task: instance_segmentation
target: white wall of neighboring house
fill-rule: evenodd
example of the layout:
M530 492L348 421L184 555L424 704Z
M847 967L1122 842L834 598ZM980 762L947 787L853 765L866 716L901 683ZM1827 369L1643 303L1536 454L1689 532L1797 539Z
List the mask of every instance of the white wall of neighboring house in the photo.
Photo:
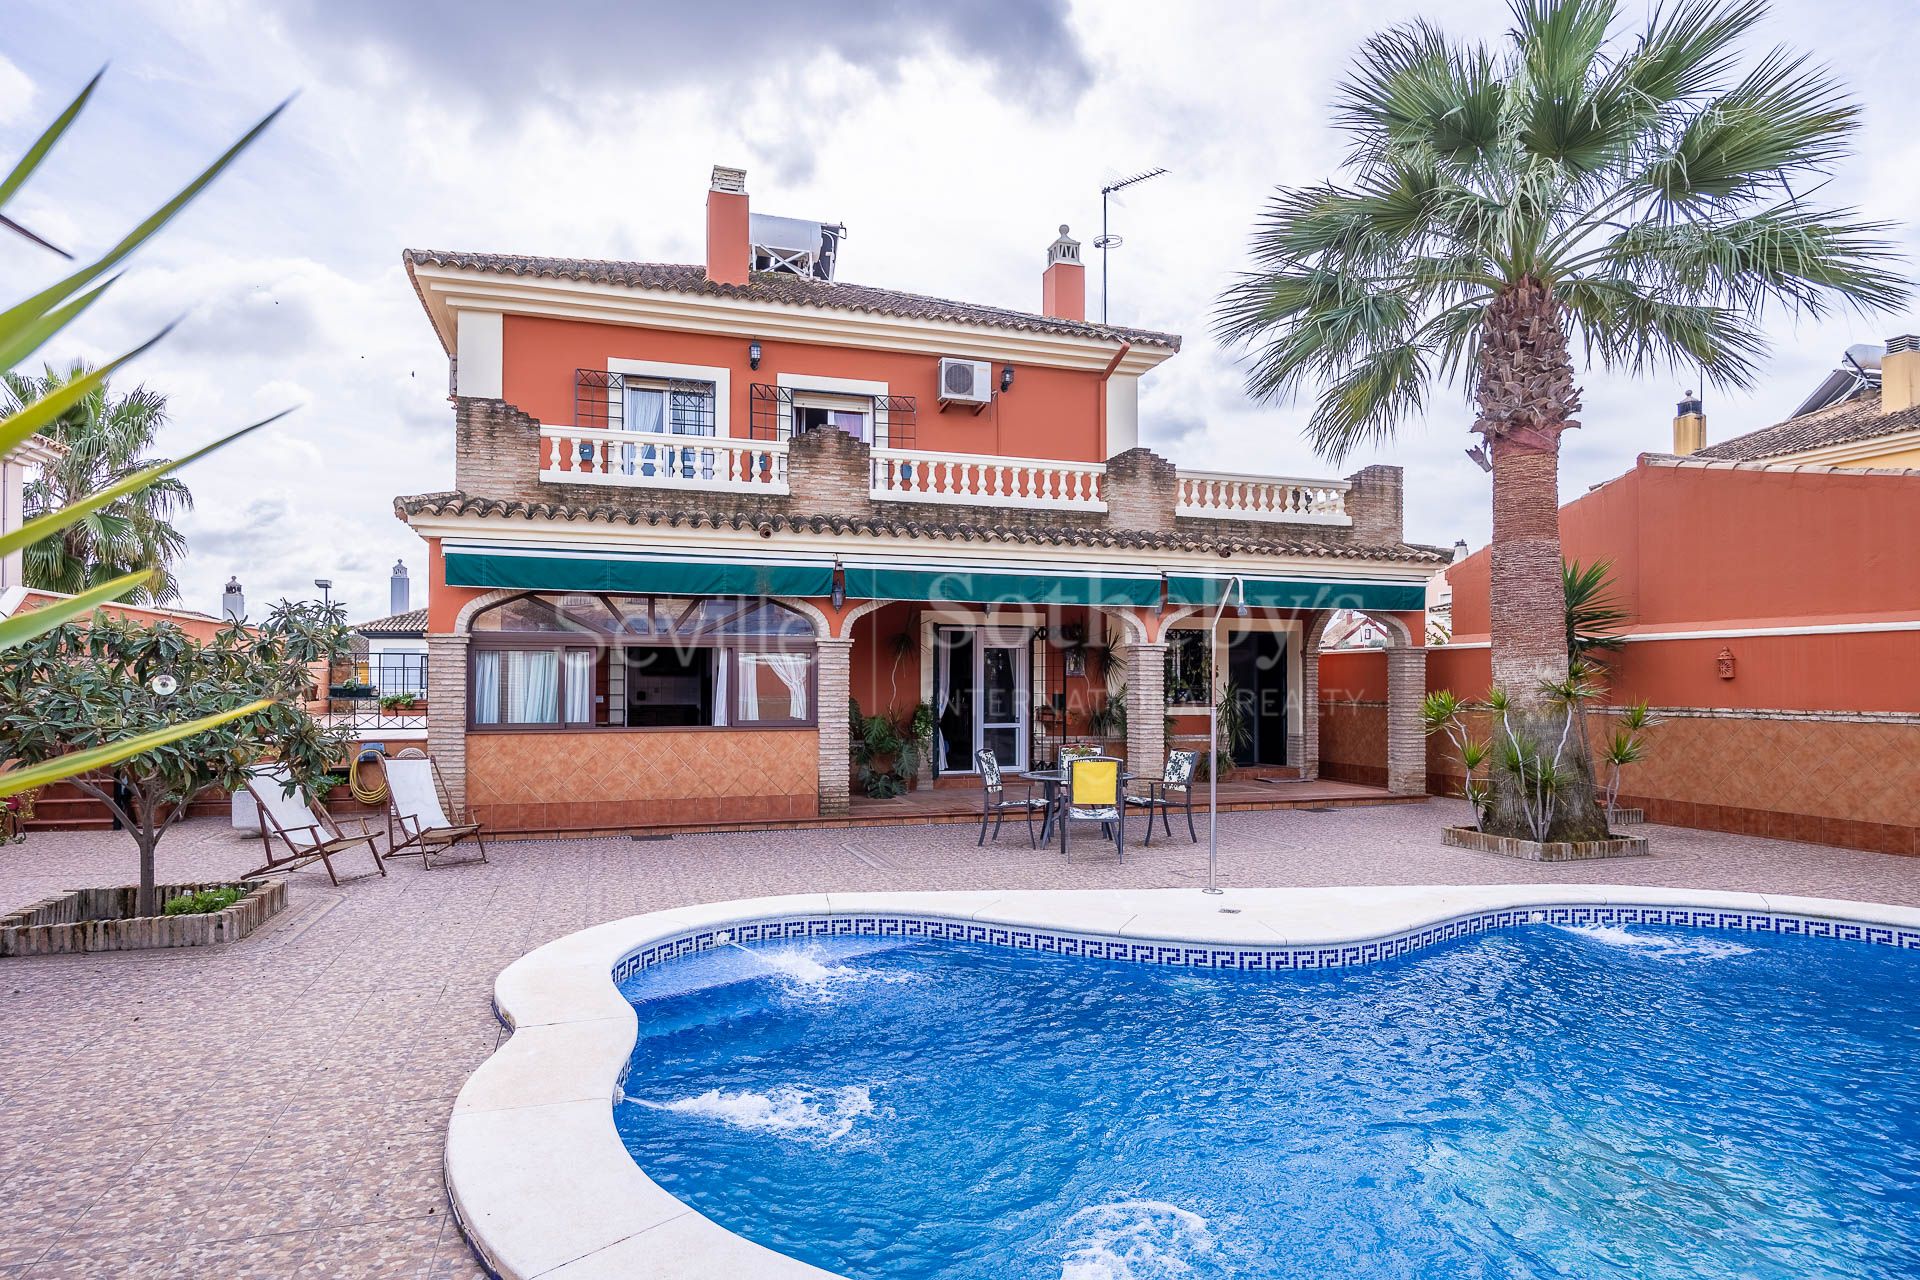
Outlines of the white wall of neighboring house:
M24 523L24 489L34 467L59 458L59 447L37 435L24 442L0 460L0 535L15 531ZM23 551L16 550L0 558L0 590L24 586Z
M409 693L423 696L426 692L424 675L427 646L425 638L368 638L369 679L379 688L382 695Z

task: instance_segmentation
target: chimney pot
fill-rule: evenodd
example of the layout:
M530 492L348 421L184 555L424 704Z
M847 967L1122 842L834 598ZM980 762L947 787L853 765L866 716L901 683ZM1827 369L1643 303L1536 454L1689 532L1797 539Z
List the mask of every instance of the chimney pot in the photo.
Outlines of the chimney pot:
M719 284L742 285L748 283L751 264L749 206L744 169L716 165L713 169L707 201L707 273L709 280Z
M1050 317L1079 322L1086 319L1085 292L1085 269L1080 256L1080 243L1070 238L1068 224L1060 224L1058 237L1049 247L1043 281L1042 313Z
M1893 413L1920 407L1920 336L1908 334L1888 338L1880 369L1881 413Z
M403 561L397 561L390 576L390 615L396 615L408 612L410 608L410 584L408 571Z
M226 585L223 594L221 615L225 620L236 621L245 620L245 605L243 589L236 575L232 577Z
M1678 404L1672 426L1673 436L1673 453L1677 456L1689 456L1704 447L1706 443L1705 434L1706 426L1703 403L1693 390L1687 390Z

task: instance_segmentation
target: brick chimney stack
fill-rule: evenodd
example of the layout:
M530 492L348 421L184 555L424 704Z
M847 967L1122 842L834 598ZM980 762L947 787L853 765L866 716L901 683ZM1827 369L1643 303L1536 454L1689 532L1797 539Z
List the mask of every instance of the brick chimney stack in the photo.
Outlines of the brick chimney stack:
M707 276L712 282L741 286L748 282L751 265L749 222L749 201L745 185L745 170L715 165L713 169L707 203Z
M1678 405L1672 428L1673 432L1673 453L1678 456L1689 456L1704 447L1706 443L1705 431L1706 425L1702 401L1693 390L1688 390Z
M1920 336L1902 335L1888 339L1881 365L1881 413L1891 413L1913 408L1920 403Z
M1084 321L1086 317L1085 269L1080 256L1080 243L1070 238L1068 225L1061 224L1058 238L1049 246L1046 267L1043 277L1042 311L1046 316L1074 321Z

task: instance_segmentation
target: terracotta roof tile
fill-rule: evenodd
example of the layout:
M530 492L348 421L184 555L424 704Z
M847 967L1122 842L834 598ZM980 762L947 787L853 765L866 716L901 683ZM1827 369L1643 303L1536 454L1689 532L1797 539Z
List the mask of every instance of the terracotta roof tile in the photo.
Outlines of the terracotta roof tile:
M1444 564L1451 560L1451 551L1412 543L1356 544L1339 535L1315 535L1303 530L1291 536L1248 537L1233 531L1205 527L1210 522L1190 520L1189 527L1166 533L1082 527L1035 527L973 523L960 519L936 522L902 519L736 512L725 514L686 510L643 510L611 505L588 505L495 498L448 491L395 499L395 515L404 520L416 515L497 517L510 519L579 520L652 527L750 530L765 525L772 531L851 536L873 536L944 541L1224 552L1261 555L1317 555L1349 559Z
M1067 320L1014 310L836 281L825 281L782 272L755 272L745 285L724 285L708 280L704 266L448 251L407 249L402 256L410 271L420 265L574 281L866 313L872 315L1119 341L1178 350L1182 339L1176 334Z
M361 635L392 636L426 635L428 625L428 611L422 608L356 624L350 630Z
M1848 400L1703 448L1691 456L1712 460L1758 461L1849 443L1920 430L1920 406L1882 414L1880 395L1870 390Z

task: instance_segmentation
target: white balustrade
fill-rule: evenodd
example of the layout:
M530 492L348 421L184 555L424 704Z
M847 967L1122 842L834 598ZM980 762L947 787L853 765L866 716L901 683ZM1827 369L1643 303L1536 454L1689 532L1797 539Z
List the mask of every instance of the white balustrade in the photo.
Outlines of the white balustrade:
M784 441L760 441L728 437L632 432L611 429L541 425L541 481L766 494L788 494L788 444Z
M1068 510L1105 511L1105 464L888 448L872 449L870 494L874 499L918 502Z
M1182 516L1284 523L1352 525L1346 504L1350 483L1344 480L1322 480L1183 471L1177 473L1176 515Z

